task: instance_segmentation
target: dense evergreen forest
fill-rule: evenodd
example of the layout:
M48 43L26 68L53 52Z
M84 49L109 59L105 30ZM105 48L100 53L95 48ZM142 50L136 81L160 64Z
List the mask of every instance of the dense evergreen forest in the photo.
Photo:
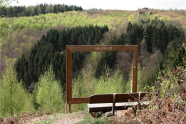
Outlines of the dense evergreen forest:
M82 7L74 6L62 5L58 4L54 5L50 4L52 5L44 4L39 4L41 5L33 6L26 7L24 6L11 6L7 8L1 8L0 15L2 17L16 17L29 16L33 16L41 14L53 13L57 13L61 12L62 13L68 11L81 11L83 10Z
M44 73L51 64L53 65L55 74L57 80L60 80L63 87L65 86L66 80L66 57L65 53L66 49L66 45L95 45L99 43L99 42L102 38L103 33L108 31L108 27L107 26L101 27L95 26L90 26L86 27L78 27L70 29L58 30L52 30L48 31L46 37L44 34L41 38L34 46L31 50L30 54L29 55L26 59L24 53L21 58L19 58L15 66L19 81L22 79L25 83L27 87L28 86L33 82L37 82L41 74L45 74ZM79 53L73 53L72 58L73 56L72 66L73 64L73 70L74 72L81 69L83 64L83 61L88 52L86 53L81 53L77 52Z
M158 10L145 8L135 11L107 10L84 10L80 7L63 5L55 5L39 4L41 5L27 7L23 6L17 7L1 8L5 13L0 13L3 22L9 23L9 27L6 31L5 37L1 39L1 65L0 72L2 83L0 87L0 93L5 94L1 99L2 103L0 115L9 116L11 111L22 113L26 111L39 111L43 110L56 112L57 111L64 112L66 84L66 45L139 45L138 70L138 92L142 92L146 91L151 92L157 82L161 79L165 79L165 73L171 73L181 67L184 71L186 67L185 59L186 60L185 42L186 32L184 32L186 18L183 10ZM132 52L78 52L72 54L72 97L86 97L94 94L111 93L126 93L130 92L132 76ZM86 105L73 105L72 110L76 111L85 109ZM176 86L176 81L171 79L171 87ZM10 110L10 106L13 106L13 110ZM145 87L152 87L147 89ZM30 91L30 86L32 90Z

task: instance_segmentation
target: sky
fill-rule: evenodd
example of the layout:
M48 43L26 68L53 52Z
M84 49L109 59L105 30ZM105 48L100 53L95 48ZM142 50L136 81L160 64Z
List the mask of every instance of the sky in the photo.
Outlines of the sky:
M106 10L137 10L140 8L149 7L147 8L160 9L168 10L171 9L181 9L186 10L186 0L18 0L19 3L14 2L10 5L13 6L34 6L43 3L54 4L58 4L73 5L80 6L85 10L94 8Z

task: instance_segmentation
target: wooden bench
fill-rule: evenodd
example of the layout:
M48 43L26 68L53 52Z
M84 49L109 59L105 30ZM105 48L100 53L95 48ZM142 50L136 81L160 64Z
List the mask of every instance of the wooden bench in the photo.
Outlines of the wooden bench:
M90 96L88 107L88 111L89 113L94 112L103 112L112 111L113 115L114 115L114 110L121 110L129 108L127 107L137 106L139 101L144 98L145 95L150 93L121 93L117 94L99 94ZM147 105L148 103L148 101L143 101L145 102L140 102L140 105Z

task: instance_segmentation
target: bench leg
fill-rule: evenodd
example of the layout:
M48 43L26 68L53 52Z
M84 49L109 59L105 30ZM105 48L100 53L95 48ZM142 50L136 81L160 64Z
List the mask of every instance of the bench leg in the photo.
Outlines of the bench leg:
M113 102L112 113L114 117L115 104L115 92L113 95Z
M114 113L115 107L114 108L113 106L112 111L113 116L115 112Z

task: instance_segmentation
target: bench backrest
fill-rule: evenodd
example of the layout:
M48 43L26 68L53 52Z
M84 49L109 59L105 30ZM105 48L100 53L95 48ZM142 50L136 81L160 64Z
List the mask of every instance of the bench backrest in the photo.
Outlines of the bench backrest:
M115 94L115 99L114 101L117 102L133 102L137 101L136 102L144 98L146 94L150 94L148 93L119 93ZM90 96L89 103L89 104L102 103L113 103L113 98L113 94L96 94L98 95L94 95Z
M121 93L119 94L115 94L115 102L137 102L143 99L146 95L147 94L151 94L149 93Z
M148 98L146 99L150 100L151 98L150 93L146 92L147 93L142 93L138 94L140 95L140 100L142 100L147 94L148 96Z
M115 94L115 102L131 102L138 101L139 97L139 93L123 93L121 94Z
M98 95L94 95L90 96L89 103L89 104L100 103L113 103L113 94L96 94Z

